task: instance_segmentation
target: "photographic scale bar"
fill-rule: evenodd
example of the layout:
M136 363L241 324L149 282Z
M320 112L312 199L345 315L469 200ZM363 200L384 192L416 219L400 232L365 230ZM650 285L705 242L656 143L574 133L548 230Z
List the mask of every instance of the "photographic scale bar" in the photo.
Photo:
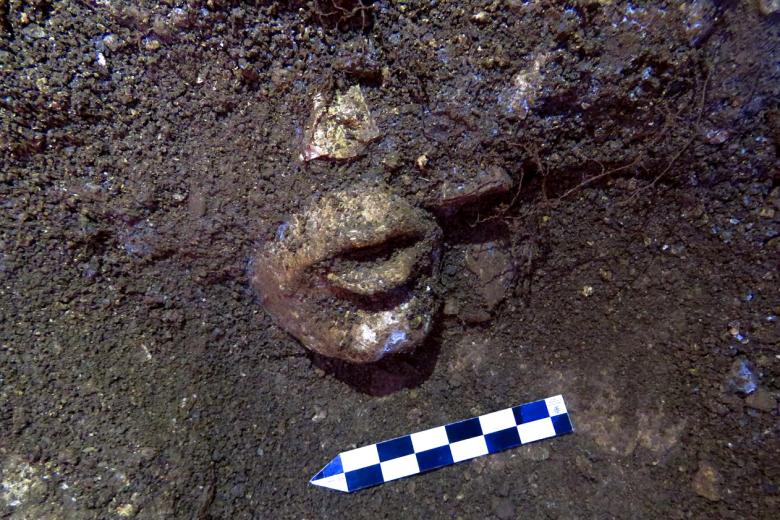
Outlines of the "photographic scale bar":
M310 480L311 484L345 492L351 492L378 485L401 478L418 474L481 456L498 452L532 442L571 433L573 429L562 395L528 403L347 451L340 453Z

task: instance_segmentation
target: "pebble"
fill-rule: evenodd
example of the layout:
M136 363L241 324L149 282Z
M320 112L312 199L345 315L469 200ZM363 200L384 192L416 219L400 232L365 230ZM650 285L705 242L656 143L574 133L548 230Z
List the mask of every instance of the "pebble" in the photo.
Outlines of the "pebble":
M323 92L317 92L313 97L312 116L305 133L302 152L300 157L304 162L320 158L341 160L353 158L363 154L367 145L380 137L380 133L359 86L355 85L344 91L337 91L332 99Z
M315 415L310 419L314 422L320 422L327 418L327 410L316 405L314 406L315 410Z
M490 18L489 14L485 11L480 11L473 15L471 19L475 22L479 24L484 24L489 22Z
M44 29L38 25L32 24L22 29L22 34L27 37L35 39L41 39L46 37L46 33Z
M457 315L460 309L458 302L454 298L449 298L445 300L443 308L443 313L448 316Z
M777 406L777 402L774 396L770 392L760 387L756 392L748 396L745 400L745 404L751 408L765 412L771 412L775 410Z
M500 105L506 116L518 119L524 120L534 105L537 97L542 89L543 78L542 71L549 58L547 54L541 54L535 58L529 67L514 75L510 85L499 95L498 100Z
M487 242L480 244L473 244L467 250L465 257L465 265L477 278L475 290L483 299L487 311L492 311L506 296L512 285L515 270L513 261L508 244L497 242Z
M758 387L759 379L754 367L750 362L745 359L736 359L732 365L728 376L727 385L732 391L747 395L752 394Z
M712 129L707 131L705 135L708 143L710 144L717 145L725 143L729 137L729 132L725 130L721 129Z
M153 51L160 49L161 43L159 39L153 36L149 36L143 39L143 45L146 50Z
M116 510L117 515L121 517L132 517L136 515L137 511L134 505L130 503L128 503L118 507Z
M780 11L780 0L757 0L758 7L760 11L763 15L768 16L776 13Z
M521 447L519 451L521 456L525 459L538 462L539 461L543 461L548 459L550 455L549 449L545 446L538 444L529 444Z
M428 164L428 158L425 154L421 154L416 160L416 164L419 170L424 171L426 168Z
M122 45L122 41L115 35L111 33L107 33L109 34L104 35L101 41L102 45L107 48L111 51L115 51L119 49Z
M486 168L481 168L471 172L463 178L445 180L434 197L427 205L435 210L452 211L464 206L469 205L485 197L503 194L509 192L514 184L512 179L502 167L493 165ZM427 164L427 157L425 163Z
M173 9L169 15L169 20L171 24L175 27L179 29L184 29L188 28L190 24L189 15L186 9L177 7Z
M714 4L709 0L694 0L681 6L685 16L685 24L684 28L689 37L690 44L695 47L700 45L710 32L714 23Z
M493 509L495 514L499 519L503 520L507 520L515 518L515 507L511 500L507 498L503 498L499 499L493 499Z
M705 461L699 463L699 468L693 479L692 484L693 489L697 495L701 496L711 501L717 501L721 499L720 490L720 484L721 478L719 473L713 465Z

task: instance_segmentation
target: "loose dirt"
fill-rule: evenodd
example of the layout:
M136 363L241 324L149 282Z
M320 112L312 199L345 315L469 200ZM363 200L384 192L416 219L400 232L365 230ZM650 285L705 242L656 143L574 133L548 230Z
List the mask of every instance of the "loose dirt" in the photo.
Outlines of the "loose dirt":
M772 518L780 508L778 297L780 89L780 24L766 1L617 2L314 0L310 2L227 1L1 0L0 10L0 517L13 519L196 518ZM513 189L452 212L433 211L446 236L435 329L415 354L356 366L311 354L272 321L250 287L249 259L286 219L322 193L363 183L386 183L416 206L429 209L437 193L494 166L511 175ZM558 393L565 394L576 434L469 462L351 495L328 493L307 480L339 451ZM360 86L381 134L356 161L299 160L314 93ZM495 244L514 265L499 285L479 277L481 262L473 259L486 243Z

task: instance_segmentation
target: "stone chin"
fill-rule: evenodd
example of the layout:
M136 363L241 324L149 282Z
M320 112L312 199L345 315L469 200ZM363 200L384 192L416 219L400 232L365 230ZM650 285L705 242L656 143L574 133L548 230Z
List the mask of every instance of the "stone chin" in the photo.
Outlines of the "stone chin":
M428 214L395 195L386 186L374 187L356 187L349 190L329 193L281 226L275 240L263 244L253 258L252 285L260 296L263 305L280 326L297 338L306 347L325 356L361 363L377 361L386 355L413 350L429 333L437 302L433 292L438 273L441 231Z

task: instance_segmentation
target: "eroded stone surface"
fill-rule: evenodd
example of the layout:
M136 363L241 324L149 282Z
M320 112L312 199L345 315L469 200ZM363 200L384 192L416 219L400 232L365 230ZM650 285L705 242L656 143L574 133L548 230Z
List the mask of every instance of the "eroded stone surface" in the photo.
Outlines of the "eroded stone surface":
M491 166L476 170L473 174L453 179L449 178L443 181L439 190L434 199L430 201L429 206L438 210L452 210L473 203L485 197L507 193L513 186L513 180L504 169L498 166Z
M528 67L513 76L511 86L504 90L499 97L499 102L506 115L518 119L525 119L533 107L540 92L542 87L543 78L542 71L547 62L551 57L547 54L542 53L538 55Z
M720 485L722 479L717 469L712 464L707 461L701 461L697 472L694 476L692 482L693 490L699 495L711 501L717 501L721 499Z
M311 120L305 134L301 159L307 161L320 158L341 160L353 158L363 153L367 144L381 136L359 86L352 86L345 92L336 92L331 98L321 91L314 95Z
M762 14L767 16L772 15L780 11L780 0L757 0L757 2L759 9Z
M253 259L253 286L261 296L263 304L280 325L296 337L308 348L324 355L354 362L376 361L387 354L411 350L428 335L435 306L433 284L438 267L441 230L428 215L392 193L385 187L358 187L343 191L328 193L280 227L276 240L265 244Z
M492 311L506 296L512 285L515 273L514 263L507 244L492 241L479 244L471 244L466 252L465 261L466 266L477 278L478 282L476 288L477 293L481 296L488 311Z

